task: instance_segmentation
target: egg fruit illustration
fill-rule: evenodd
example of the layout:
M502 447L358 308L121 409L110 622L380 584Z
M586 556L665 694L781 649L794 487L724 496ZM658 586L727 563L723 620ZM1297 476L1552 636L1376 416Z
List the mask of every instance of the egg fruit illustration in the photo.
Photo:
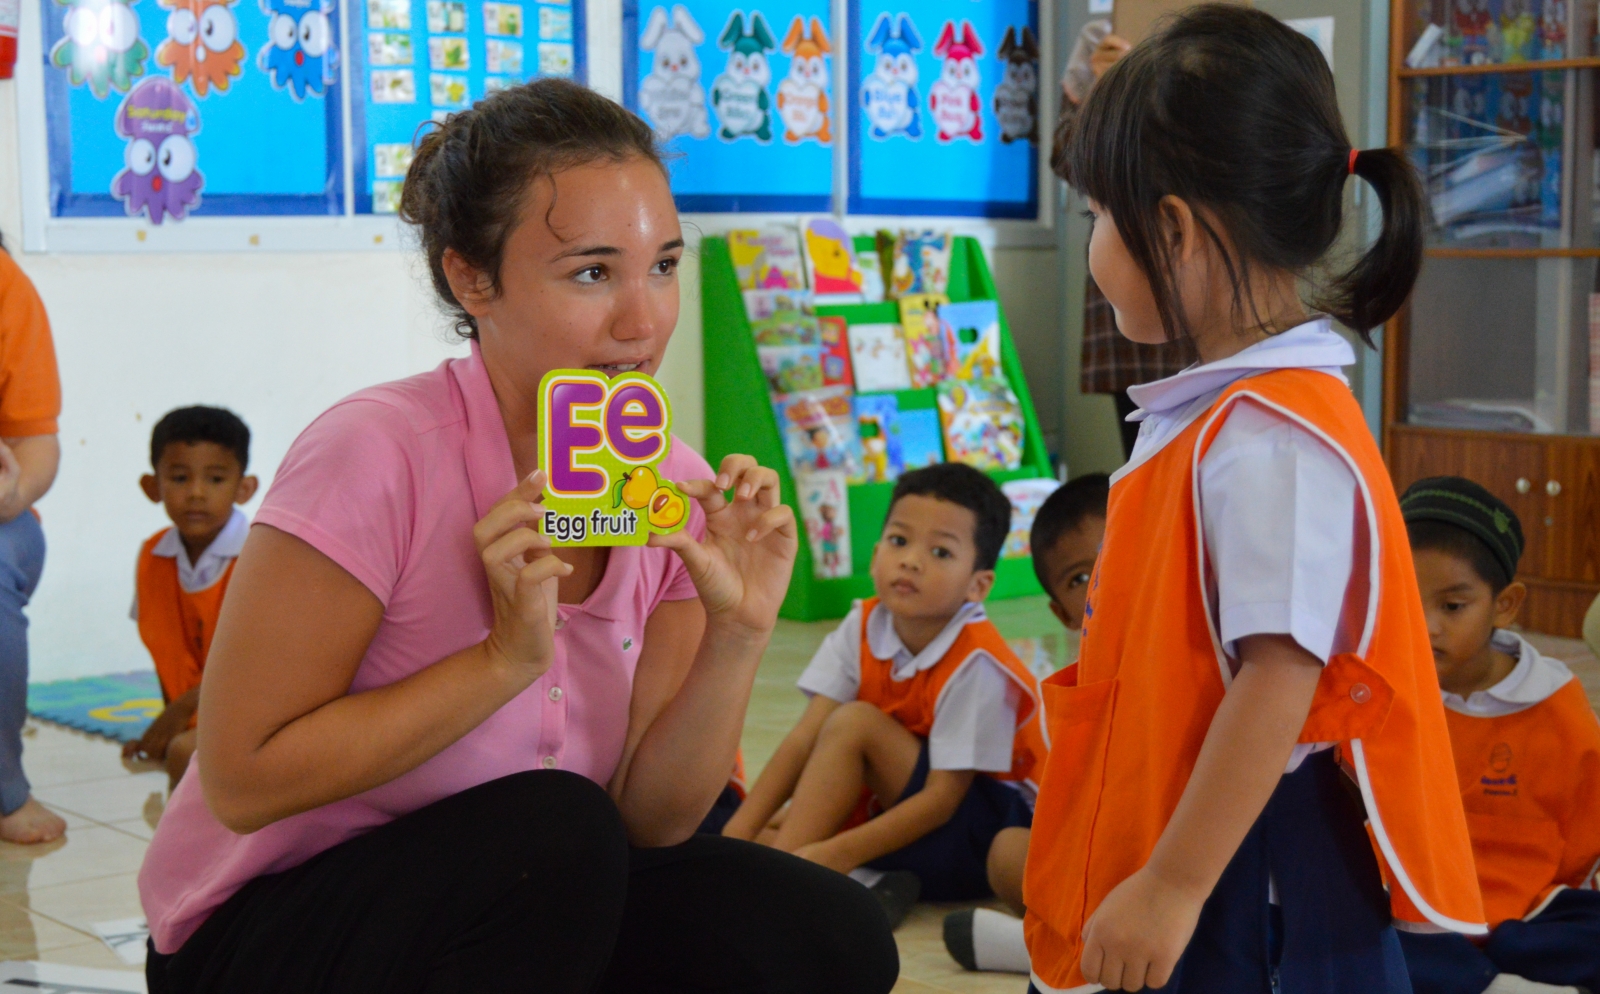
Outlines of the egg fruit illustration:
M665 529L673 527L684 519L687 509L686 500L664 485L654 490L650 497L648 519L653 527Z

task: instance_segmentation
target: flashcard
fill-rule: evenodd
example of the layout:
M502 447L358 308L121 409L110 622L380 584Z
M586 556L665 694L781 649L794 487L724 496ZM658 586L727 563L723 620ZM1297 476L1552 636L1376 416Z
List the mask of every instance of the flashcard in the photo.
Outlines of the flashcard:
M548 472L541 529L556 546L643 546L651 533L666 534L681 530L689 518L689 500L670 482L659 478L659 465L668 454L671 442L671 405L663 388L647 374L627 373L611 378L590 369L555 369L541 380L539 407L539 464Z
M427 23L429 32L464 32L466 28L466 5L464 0L428 0L426 5Z
M435 71L444 70L465 71L471 67L466 39L461 37L429 38L430 69Z

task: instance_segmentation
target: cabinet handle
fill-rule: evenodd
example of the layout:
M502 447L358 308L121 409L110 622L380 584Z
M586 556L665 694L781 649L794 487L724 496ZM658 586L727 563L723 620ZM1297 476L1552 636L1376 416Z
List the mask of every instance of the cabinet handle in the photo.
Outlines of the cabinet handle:
M1515 488L1518 494L1529 494L1532 488L1531 482L1526 478L1518 478L1515 483Z
M1559 481L1551 480L1546 483L1545 489L1548 496L1554 497L1558 496L1561 492L1562 487Z

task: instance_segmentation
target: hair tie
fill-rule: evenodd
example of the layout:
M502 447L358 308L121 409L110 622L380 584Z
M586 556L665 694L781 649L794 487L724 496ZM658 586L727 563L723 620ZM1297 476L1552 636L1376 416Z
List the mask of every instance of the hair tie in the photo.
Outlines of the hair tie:
M1352 147L1349 154L1347 170L1349 175L1354 176L1356 173L1357 161L1361 151Z

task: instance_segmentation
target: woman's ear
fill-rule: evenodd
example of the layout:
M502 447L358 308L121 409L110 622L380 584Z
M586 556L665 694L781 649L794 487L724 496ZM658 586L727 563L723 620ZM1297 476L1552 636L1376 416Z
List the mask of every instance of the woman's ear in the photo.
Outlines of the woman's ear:
M453 295L463 308L475 318L482 317L497 295L489 276L474 266L452 248L446 248L443 254L441 264Z

